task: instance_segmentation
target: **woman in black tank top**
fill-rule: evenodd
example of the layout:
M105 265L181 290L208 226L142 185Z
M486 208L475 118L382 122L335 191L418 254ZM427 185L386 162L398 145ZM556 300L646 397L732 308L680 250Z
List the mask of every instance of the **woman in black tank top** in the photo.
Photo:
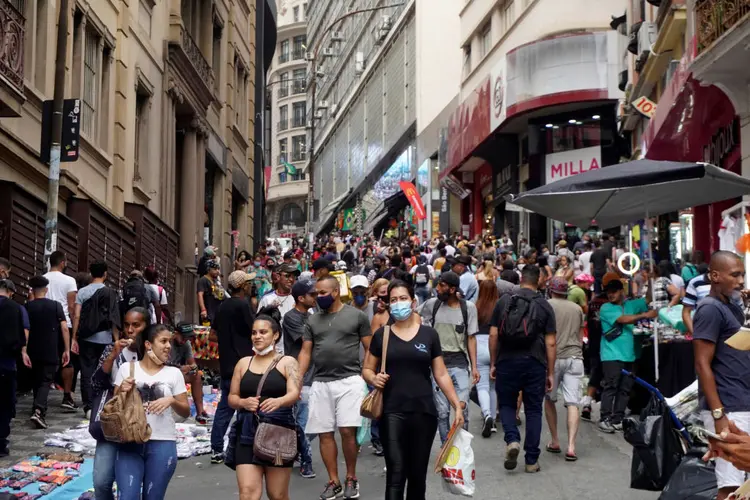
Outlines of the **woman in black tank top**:
M265 478L267 496L272 500L288 500L290 479L293 462L278 466L254 456L253 449L255 433L260 422L266 422L292 429L296 428L293 407L298 400L301 388L298 363L293 357L277 355L274 348L281 335L278 322L269 316L261 315L256 318L251 335L255 355L240 359L234 369L228 401L229 406L237 410L237 420L230 433L226 464L236 468L240 500L260 500L262 493L262 485ZM258 389L264 374L269 371L258 397Z

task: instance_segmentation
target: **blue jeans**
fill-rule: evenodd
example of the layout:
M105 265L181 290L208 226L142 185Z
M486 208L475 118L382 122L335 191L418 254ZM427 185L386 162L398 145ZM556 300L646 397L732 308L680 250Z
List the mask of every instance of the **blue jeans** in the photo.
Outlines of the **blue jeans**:
M95 494L95 498L99 500L114 500L114 496L112 490L115 479L115 464L118 448L118 444L107 441L97 441L94 459L93 470L93 479Z
M519 392L523 392L523 402L526 419L526 433L524 442L525 458L526 464L531 465L537 463L540 453L539 449L542 427L542 407L545 394L546 374L546 367L539 361L529 356L524 356L500 360L496 365L496 390L502 425L504 430L506 443L520 442L520 435L516 422L517 403Z
M130 443L119 445L116 457L115 468L115 475L120 494L118 500L161 500L165 498L168 485L177 467L177 450L175 441L160 441L156 440L141 444Z
M215 414L211 434L211 445L213 453L223 453L224 449L224 437L228 429L235 410L228 406L228 399L231 383L231 379L222 379L220 383L221 399L218 404Z
M414 289L415 296L418 298L420 305L427 301L431 295L431 290L428 285L417 285Z
M311 464L312 462L310 439L304 432L309 416L309 393L310 387L303 387L300 401L295 405L294 410L297 426L298 440L301 444L300 453L300 458L301 464Z
M469 414L468 402L471 386L468 368L447 367L450 376L459 399L464 404L464 408L463 412L465 421L463 427L468 432ZM438 414L438 429L442 443L444 444L450 430L450 413L451 407L447 398L437 385L433 377L432 381L434 393L434 398Z
M490 379L490 354L488 342L489 340L489 335L476 335L477 343L477 368L480 374L480 379L476 386L477 390L477 395L482 412L484 418L490 417L494 420L497 413L497 396L496 392L492 386L492 382Z

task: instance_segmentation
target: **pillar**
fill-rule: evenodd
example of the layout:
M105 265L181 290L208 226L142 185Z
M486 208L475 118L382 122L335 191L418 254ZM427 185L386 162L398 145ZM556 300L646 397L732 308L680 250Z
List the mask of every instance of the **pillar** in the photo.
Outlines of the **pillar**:
M206 148L207 126L202 120L194 119L193 123L197 131L195 150L196 164L196 184L194 192L195 194L193 211L194 210L196 214L196 221L198 250L199 256L203 252L205 240L203 236L204 232L205 218L205 185L206 169L205 165L206 157Z
M195 196L198 190L197 171L197 132L195 127L187 126L184 140L181 173L180 226L180 259L184 267L195 269L195 247L197 234L196 207L197 200Z

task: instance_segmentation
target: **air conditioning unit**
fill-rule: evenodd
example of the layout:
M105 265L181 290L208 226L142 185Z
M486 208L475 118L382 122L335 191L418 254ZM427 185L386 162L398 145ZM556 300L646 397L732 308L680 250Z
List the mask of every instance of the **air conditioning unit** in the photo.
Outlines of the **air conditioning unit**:
M324 78L326 74L325 73L324 68L321 66L317 68L315 72L315 76L318 78Z
M325 57L333 57L334 55L334 49L329 47L327 48L323 48L322 51L322 55Z
M315 118L318 119L322 119L323 117L323 110L319 110L321 109L317 110L316 110L315 114Z
M308 52L305 52L305 60L308 61L314 61L315 57L314 58L314 53L310 51L306 51Z
M655 23L649 22L643 22L640 27L638 33L638 55L642 54L650 51L657 38L658 31Z
M392 20L390 16L385 15L382 18L380 23L378 23L373 31L374 40L376 45L380 44L384 41L392 27Z
M391 16L387 15L383 15L382 17L381 26L381 30L388 31L392 28L392 20Z
M306 129L312 129L313 127L313 122L312 120L308 120L306 123Z
M339 107L338 104L335 103L330 106L330 110L329 112L331 116L335 116L337 112Z
M355 72L356 76L360 76L364 73L365 67L365 61L363 52L357 52L355 55Z
M319 100L317 107L320 109L327 109L329 106L329 102L326 100L321 100L320 102Z
M341 31L332 31L331 34L331 40L334 41L343 41L344 39L344 33Z

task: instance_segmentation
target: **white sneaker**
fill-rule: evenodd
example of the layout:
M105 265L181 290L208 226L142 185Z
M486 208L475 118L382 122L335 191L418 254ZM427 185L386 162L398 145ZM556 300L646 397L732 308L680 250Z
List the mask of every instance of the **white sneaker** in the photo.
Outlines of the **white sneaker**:
M582 397L580 405L583 406L590 406L592 403L592 399L589 395Z

